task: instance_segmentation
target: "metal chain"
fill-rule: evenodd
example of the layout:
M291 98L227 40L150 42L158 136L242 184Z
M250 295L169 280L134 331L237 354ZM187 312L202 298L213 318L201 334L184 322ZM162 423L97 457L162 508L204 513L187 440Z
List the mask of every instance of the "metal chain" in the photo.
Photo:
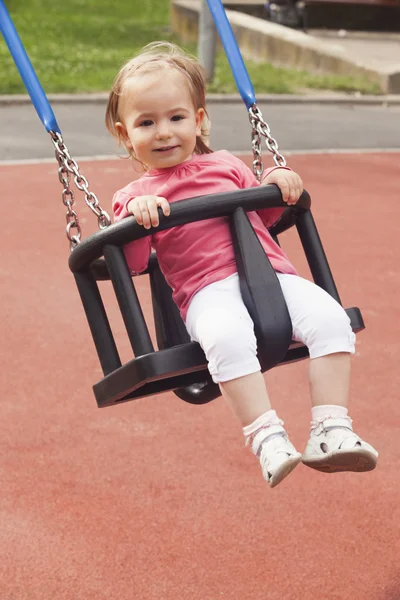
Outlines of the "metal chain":
M89 190L88 180L79 172L79 167L76 161L72 159L60 133L50 131L51 138L55 149L56 158L59 164L58 174L60 182L64 187L62 194L62 200L67 209L66 219L67 223L66 232L72 250L81 242L82 231L78 216L74 208L74 193L70 186L70 174L74 175L74 181L77 188L85 194L85 202L98 218L99 229L104 229L110 225L111 220L107 212L100 206L97 196ZM267 148L273 155L274 162L278 166L286 166L286 160L279 151L277 142L271 135L270 129L257 105L253 104L249 111L249 118L252 128L253 171L260 182L263 171L263 165L261 157L261 137L265 138Z
M66 219L67 223L66 234L70 244L71 251L78 245L81 239L81 233L82 233L77 214L73 208L74 202L74 193L70 186L70 173L64 164L63 157L56 152L56 157L59 163L58 176L60 181L64 188L62 194L62 199L64 204L67 208ZM75 229L76 233L73 233Z
M268 125L264 120L261 112L257 106L257 104L253 104L249 110L249 118L252 128L252 148L254 160L253 161L253 171L258 180L261 181L261 177L264 169L261 157L261 137L264 137L267 148L273 155L273 160L277 166L286 166L286 161L283 155L279 151L277 142L271 135L270 129Z
M67 208L66 220L67 220L66 234L72 250L80 243L82 232L79 222L78 216L74 209L74 193L70 186L70 175L74 175L74 181L77 188L85 194L85 202L98 218L98 225L99 229L104 229L110 225L111 220L107 212L103 210L99 203L97 196L89 190L89 185L87 180L79 171L79 167L76 161L72 159L60 133L52 131L49 131L55 150L56 158L59 164L58 175L60 181L64 188L62 194L62 199L64 204Z

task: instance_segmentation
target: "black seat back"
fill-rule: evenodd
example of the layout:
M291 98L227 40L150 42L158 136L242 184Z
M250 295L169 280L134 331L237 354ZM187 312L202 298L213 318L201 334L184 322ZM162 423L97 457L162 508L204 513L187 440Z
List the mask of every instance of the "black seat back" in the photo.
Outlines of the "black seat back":
M292 337L292 327L290 318L277 276L243 208L237 208L231 218L231 229L240 280L240 287L243 300L253 321L258 344L258 355L263 372L270 369L283 360L289 348ZM153 255L150 275L153 309L158 347L164 349L188 342L189 338L186 328L178 309L172 298L172 293ZM212 400L220 394L218 386L213 383L211 377L204 381L174 391L178 396L190 402L197 403Z
M231 222L231 229L239 275L241 292L244 303L254 323L255 332L258 344L258 355L262 370L267 371L282 361L288 350L292 340L292 324L278 278L243 208L237 208L234 213Z

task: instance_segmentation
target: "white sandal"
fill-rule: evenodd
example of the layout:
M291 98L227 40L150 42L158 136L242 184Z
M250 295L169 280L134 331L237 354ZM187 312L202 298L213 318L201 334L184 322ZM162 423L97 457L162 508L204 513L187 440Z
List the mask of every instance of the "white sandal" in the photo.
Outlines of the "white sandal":
M288 476L301 460L302 456L294 447L290 441L284 428L280 425L268 425L270 426L260 429L252 439L252 450L255 455L259 457L260 462L264 478L272 488L279 484L284 478Z
M307 466L317 470L329 473L346 471L361 472L373 470L376 466L378 458L378 453L372 446L361 439L352 429L351 418L329 418L319 421L312 421L310 438L303 454L302 462Z

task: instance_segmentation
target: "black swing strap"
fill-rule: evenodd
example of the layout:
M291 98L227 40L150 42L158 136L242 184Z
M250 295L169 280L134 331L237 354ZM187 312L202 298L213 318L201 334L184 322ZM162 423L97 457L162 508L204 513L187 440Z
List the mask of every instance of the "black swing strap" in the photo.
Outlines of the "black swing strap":
M263 370L270 369L282 360L286 354L292 340L292 327L289 314L277 276L243 209L237 209L231 218L231 228L243 300L255 325L255 331L258 342L258 354ZM268 149L272 152L277 166L286 166L286 161L279 152L277 142L271 137L268 125L263 121L261 113L258 108L253 87L221 0L207 0L208 5L225 51L240 94L249 112L250 121L252 125L253 149L253 171L260 182L263 171L263 165L261 159L261 135L266 136Z

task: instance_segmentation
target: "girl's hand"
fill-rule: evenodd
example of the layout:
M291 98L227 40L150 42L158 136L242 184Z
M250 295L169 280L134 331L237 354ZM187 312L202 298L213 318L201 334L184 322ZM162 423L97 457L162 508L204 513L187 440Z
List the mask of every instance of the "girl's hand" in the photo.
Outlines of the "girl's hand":
M303 183L300 177L293 171L283 168L274 169L271 173L270 173L262 180L261 185L276 184L279 188L282 194L283 201L290 205L295 205L303 191Z
M135 217L138 224L144 226L144 228L149 229L152 227L157 227L159 223L158 207L161 207L164 215L169 217L170 211L170 206L168 202L165 198L157 196L148 195L146 196L139 196L130 201L127 206L127 210Z

